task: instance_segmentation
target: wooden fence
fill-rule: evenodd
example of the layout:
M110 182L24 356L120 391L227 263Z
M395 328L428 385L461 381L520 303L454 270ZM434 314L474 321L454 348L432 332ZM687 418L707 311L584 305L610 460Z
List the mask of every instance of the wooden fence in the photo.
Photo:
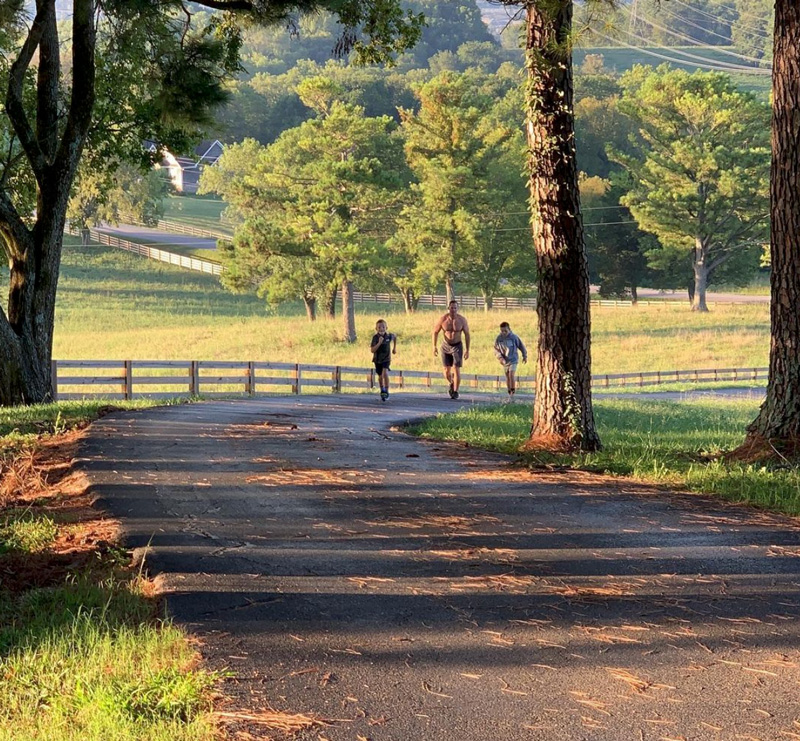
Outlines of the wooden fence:
M375 389L376 377L372 368L262 362L206 361L55 360L52 364L52 390L55 399L78 399L96 397L116 399L131 399L139 397L166 398L201 395L205 397L240 395L252 396L265 393L299 394L307 391L338 393ZM662 371L600 375L593 378L595 388L644 387L676 382L767 381L767 368ZM440 371L397 371L392 372L392 388L408 391L443 391L447 387ZM462 391L500 391L506 389L505 376L462 373ZM533 391L534 376L519 376L518 387L521 391Z
M221 275L223 269L220 263L215 262L187 255L183 255L158 248L130 241L92 229L89 232L91 240L104 245L118 248L152 259L180 267L217 276ZM69 233L80 237L80 230L70 229Z

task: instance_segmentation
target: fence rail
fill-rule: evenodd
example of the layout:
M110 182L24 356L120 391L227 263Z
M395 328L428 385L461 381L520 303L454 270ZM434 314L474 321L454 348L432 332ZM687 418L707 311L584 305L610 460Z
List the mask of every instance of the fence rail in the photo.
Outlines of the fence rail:
M339 393L375 389L376 373L372 368L244 361L73 360L53 360L51 369L52 391L54 399L78 399L95 397L129 399L140 397L167 398L202 395L206 397L271 393L301 394L305 391ZM597 375L592 378L595 388L644 387L678 382L767 381L767 368L745 368L741 369L700 369ZM409 391L445 390L446 385L440 371L393 371L393 387ZM502 391L506 387L504 375L462 374L462 390ZM518 389L532 391L535 380L534 376L519 376Z
M89 232L90 239L103 245L114 247L156 260L180 267L217 276L221 275L223 269L220 263L180 254L127 240L92 229ZM81 236L80 231L71 227L67 232L76 236Z
M226 240L230 241L232 238L231 234L224 233L185 224L168 220L160 219L158 223L157 227L164 231L184 235ZM146 226L145 224L138 223L135 225Z

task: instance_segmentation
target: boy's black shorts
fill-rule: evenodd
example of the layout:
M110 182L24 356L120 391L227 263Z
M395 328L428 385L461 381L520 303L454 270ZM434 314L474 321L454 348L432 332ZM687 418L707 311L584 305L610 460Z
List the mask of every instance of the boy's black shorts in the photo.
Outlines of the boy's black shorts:
M375 362L374 364L376 372L380 374L383 370L390 371L390 361L385 362Z

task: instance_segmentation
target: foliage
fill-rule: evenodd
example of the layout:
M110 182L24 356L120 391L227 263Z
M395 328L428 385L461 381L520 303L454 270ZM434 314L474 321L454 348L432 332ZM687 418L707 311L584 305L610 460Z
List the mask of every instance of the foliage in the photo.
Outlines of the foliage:
M393 251L412 256L416 289L434 288L443 283L453 286L456 276L462 277L490 298L513 264L530 280L532 254L526 248L529 242L525 184L521 174L524 146L520 128L509 112L516 111L521 104L518 90L510 78L489 78L474 72L461 74L444 72L418 88L419 111L401 110L407 159L418 181L411 188L412 202L403 210L396 233L390 243Z
M634 155L613 152L614 159L626 167L634 180L632 190L620 200L633 214L643 229L657 235L661 245L650 252L652 265L663 268L678 255L691 257L698 294L696 301L705 304L703 292L707 280L748 281L757 266L760 246L766 236L768 205L769 149L769 107L750 94L739 91L725 74L701 72L690 73L661 66L655 72L646 67L635 68L622 77L623 97L619 107L635 121L639 134Z
M365 117L363 109L334 99L338 89L331 81L321 78L308 81L301 91L319 112L319 116L283 133L271 146L262 147L252 140L227 148L216 168L206 169L201 182L201 191L221 194L242 221L232 244L224 249L223 258L230 271L225 283L237 289L255 287L272 301L285 299L290 286L298 296L315 297L330 290L330 286L366 276L380 260L381 245L389 234L401 190L406 186L409 177L402 153L402 144L389 117Z
M73 226L80 229L96 226L104 222L117 224L121 222L134 223L139 222L155 227L164 214L163 199L166 193L166 182L156 170L141 170L129 164L123 164L111 171L83 171L79 173L68 208L67 217Z
M581 179L581 199L593 226L586 226L585 233L591 280L599 285L599 296L613 298L636 298L636 289L647 281L648 276L646 250L655 248L657 241L651 236L641 232L631 217L630 211L618 202L625 191L618 185L614 185L609 181L595 176Z

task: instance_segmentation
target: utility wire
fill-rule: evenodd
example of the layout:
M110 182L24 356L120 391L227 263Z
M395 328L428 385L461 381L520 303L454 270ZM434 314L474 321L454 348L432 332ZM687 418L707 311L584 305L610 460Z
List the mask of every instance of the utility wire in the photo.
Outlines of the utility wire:
M720 47L705 44L695 38L676 31L673 31L646 18L641 18L640 20L654 28L677 38L688 41L693 45L711 50L712 48L717 53L726 54L730 56L748 61L754 62L759 65L763 64L763 60L757 58L739 54ZM683 21L684 19L679 16L675 16L676 19ZM726 62L718 61L719 64L727 64ZM697 27L702 29L701 25ZM669 49L674 47L665 47Z
M685 57L694 61L688 62L684 61L683 64L695 64L694 60L713 65L717 69L721 71L738 72L766 75L770 74L770 70L760 67L755 67L748 65L735 64L711 59L685 51L677 47L657 46L652 46L649 48L655 48ZM622 32L644 44L651 44L648 40L642 37L627 31ZM639 47L643 52L644 48Z
M699 8L694 7L681 0L670 0L673 2L687 8L700 15L707 17L715 22L719 22L719 18ZM740 23L741 28L753 34L765 39L770 39L770 34L766 33L761 29L756 30L755 27ZM739 15L741 11L733 7L718 3L716 4L723 9L729 10Z
M611 37L601 32L596 29L592 29L595 34L613 44L638 51L642 53L674 64L697 67L716 71L731 72L729 68L723 67L713 64L701 62L694 62L687 59L680 59L656 52L651 49L633 45ZM743 73L765 76L770 74L769 70L742 66L740 70ZM660 46L655 48L666 50L672 48ZM636 37L643 41L647 44L647 40ZM708 62L707 58L703 58Z

